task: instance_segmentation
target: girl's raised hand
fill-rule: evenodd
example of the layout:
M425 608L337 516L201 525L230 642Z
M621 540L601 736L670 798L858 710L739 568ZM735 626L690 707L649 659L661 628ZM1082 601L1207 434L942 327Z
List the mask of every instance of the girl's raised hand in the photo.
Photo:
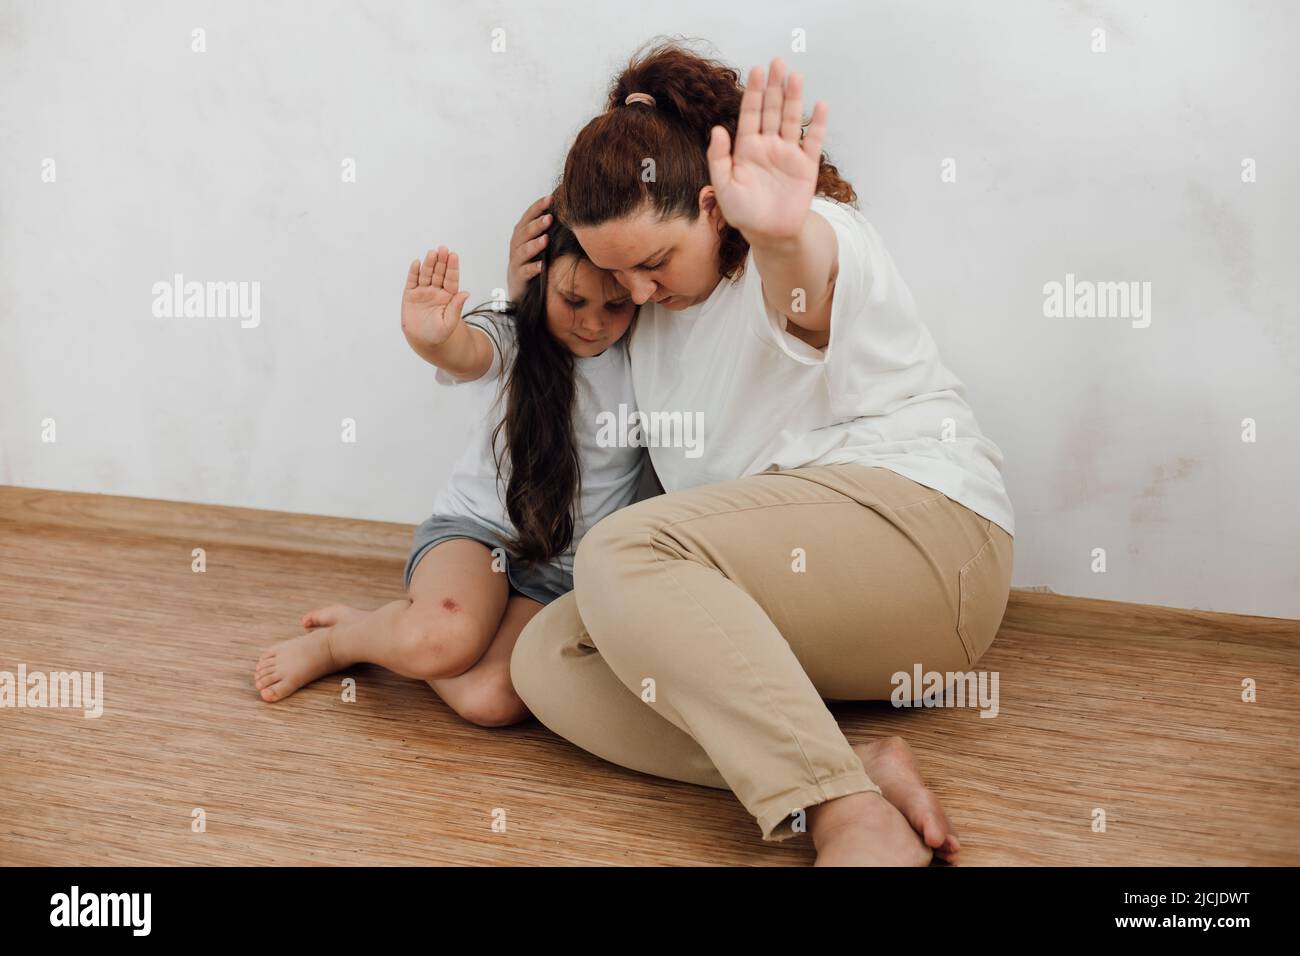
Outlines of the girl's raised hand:
M784 63L778 58L773 60L765 83L762 68L752 67L741 103L734 148L725 127L713 127L707 154L711 178L724 218L752 243L797 237L809 213L817 182L828 109L824 103L816 102L807 133L802 136L802 77L795 72L786 79Z
M447 341L461 321L461 311L469 296L469 291L459 291L459 256L443 246L435 250L430 250L423 261L414 260L409 269L402 300L401 317L402 330L410 341L435 348Z
M540 272L543 263L533 260L543 249L547 240L546 232L553 218L546 210L552 198L549 194L537 200L525 211L516 225L511 236L508 261L507 294L511 302L518 302L522 297L528 282Z

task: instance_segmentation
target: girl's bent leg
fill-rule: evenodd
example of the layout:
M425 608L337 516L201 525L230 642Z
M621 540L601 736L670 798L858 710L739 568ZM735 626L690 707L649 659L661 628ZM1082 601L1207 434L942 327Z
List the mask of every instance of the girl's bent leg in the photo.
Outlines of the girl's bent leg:
M499 628L488 649L470 669L456 677L432 680L428 682L441 699L466 720L481 726L493 727L506 726L522 721L529 716L529 711L513 688L510 672L511 657L519 635L525 626L543 607L541 603L520 594L514 594L510 598Z
M315 679L361 662L375 663L404 676L427 680L456 676L470 669L489 646L502 618L508 594L506 574L493 571L491 553L485 545L466 539L450 539L430 549L421 559L411 578L409 596L368 612L342 606L324 608L306 616L303 622L314 630L274 646L261 656L255 670L255 684L266 701L278 701Z

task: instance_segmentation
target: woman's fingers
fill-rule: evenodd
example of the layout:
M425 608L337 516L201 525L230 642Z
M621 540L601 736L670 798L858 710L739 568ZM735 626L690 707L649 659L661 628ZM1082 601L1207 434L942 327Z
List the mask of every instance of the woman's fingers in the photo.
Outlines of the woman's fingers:
M759 133L761 128L761 118L763 99L763 70L756 66L751 69L742 98L737 124L736 139Z
M711 183L716 190L724 189L730 183L732 168L731 141L727 130L721 126L712 127L707 153L707 159Z
M410 290L415 288L419 285L420 267L420 260L417 259L412 261L406 280L405 289Z
M761 133L775 135L780 131L785 95L785 72L784 63L778 58L771 60L767 81L763 91L761 126Z
M552 195L548 194L533 202L524 212L516 226L516 231L526 223L530 223L534 222L541 217L543 212L550 205Z
M548 240L547 235L543 234L520 244L516 248L516 262L521 265L529 263L545 246Z
M802 117L801 95L802 91L802 76L798 73L791 73L787 82L781 116L779 131L781 138L794 143L798 143L801 135Z
M827 128L828 106L820 101L815 104L809 127L801 146L805 154L809 157L820 162L822 147Z

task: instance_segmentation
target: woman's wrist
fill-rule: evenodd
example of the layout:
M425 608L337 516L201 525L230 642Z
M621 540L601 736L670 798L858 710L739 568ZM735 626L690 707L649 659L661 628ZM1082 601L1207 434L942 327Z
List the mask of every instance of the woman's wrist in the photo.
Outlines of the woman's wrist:
M752 249L774 256L793 255L799 250L800 246L808 240L812 223L811 208L805 213L797 228L772 232L744 229L738 229Z

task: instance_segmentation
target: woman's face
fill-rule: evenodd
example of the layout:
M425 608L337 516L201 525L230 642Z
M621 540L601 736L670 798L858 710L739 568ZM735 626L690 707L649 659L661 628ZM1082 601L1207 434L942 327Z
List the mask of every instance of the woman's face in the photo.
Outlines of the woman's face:
M700 192L700 214L693 221L682 215L662 220L648 202L632 215L595 226L577 227L573 230L592 263L611 272L614 277L631 294L631 301L638 305L651 301L671 310L682 310L707 299L721 279L718 262L721 229L725 226L712 186L706 186Z
M564 255L553 260L549 267L547 289L547 321L550 332L577 357L590 357L598 355L617 342L626 332L637 308L627 291L618 284L609 273L573 255Z

